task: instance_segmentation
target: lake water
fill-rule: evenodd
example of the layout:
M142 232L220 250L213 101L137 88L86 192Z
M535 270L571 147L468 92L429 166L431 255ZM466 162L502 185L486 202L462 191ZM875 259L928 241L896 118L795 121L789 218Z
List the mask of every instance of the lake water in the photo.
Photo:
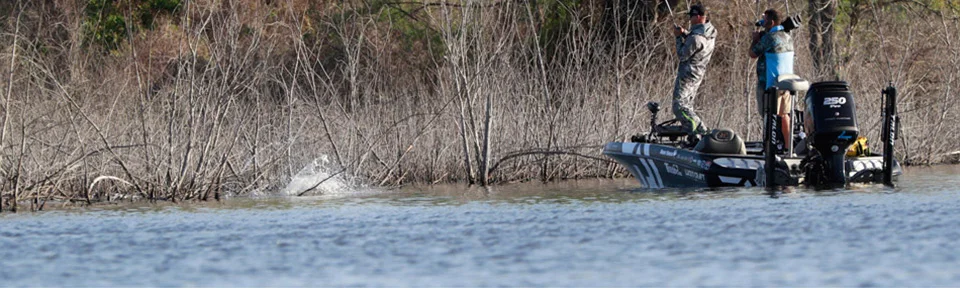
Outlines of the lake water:
M688 190L644 191L632 179L513 185L489 189L449 186L391 191L349 191L308 198L285 197L229 200L221 203L110 206L86 209L0 215L0 286L511 286L690 286L694 285L763 286L960 286L960 169L954 166L909 169L896 189L871 186L824 192L800 189L772 195L761 189Z

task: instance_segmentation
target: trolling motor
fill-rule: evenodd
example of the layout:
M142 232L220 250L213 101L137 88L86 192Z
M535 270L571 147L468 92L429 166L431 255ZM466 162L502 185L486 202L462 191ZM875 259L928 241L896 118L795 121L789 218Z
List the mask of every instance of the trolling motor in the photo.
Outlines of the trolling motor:
M660 107L658 102L651 101L646 104L647 109L651 112L650 121L651 129L648 134L639 134L631 136L631 142L640 143L657 143L658 141L657 137L658 131L657 117L660 110Z
M651 114L650 119L651 128L649 133L645 135L639 134L631 137L631 142L640 143L661 143L676 142L677 140L688 136L687 134L678 123L679 119L672 119L661 123L657 123L658 114L661 108L658 102L650 101L645 105Z
M847 148L858 138L859 132L856 121L856 107L853 95L847 82L843 81L813 83L805 97L805 129L811 149L804 161L803 167L807 184L819 187L844 187L848 181L845 160Z

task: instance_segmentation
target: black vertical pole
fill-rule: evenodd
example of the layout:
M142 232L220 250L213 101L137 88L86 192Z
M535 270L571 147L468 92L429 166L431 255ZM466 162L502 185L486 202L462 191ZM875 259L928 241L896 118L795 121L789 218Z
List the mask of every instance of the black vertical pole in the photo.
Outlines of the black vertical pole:
M882 180L884 185L894 187L893 178L894 146L897 137L896 133L898 121L896 102L897 104L897 90L891 83L888 87L881 91L885 98L883 116L884 118L882 136L883 146L883 171Z
M765 116L764 131L764 160L765 178L766 187L770 188L775 187L775 177L776 155L777 151L774 142L775 136L773 135L779 131L774 131L778 120L775 113L777 103L776 98L778 92L776 87L770 87L765 91L764 100L764 112Z

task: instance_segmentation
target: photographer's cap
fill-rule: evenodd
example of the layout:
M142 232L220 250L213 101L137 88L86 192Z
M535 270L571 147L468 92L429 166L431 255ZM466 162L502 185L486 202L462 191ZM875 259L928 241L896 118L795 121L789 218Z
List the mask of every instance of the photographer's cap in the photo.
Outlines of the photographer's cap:
M692 6L691 6L689 10L686 14L691 16L695 15L699 16L703 16L706 14L706 10L704 6L701 4L696 4Z

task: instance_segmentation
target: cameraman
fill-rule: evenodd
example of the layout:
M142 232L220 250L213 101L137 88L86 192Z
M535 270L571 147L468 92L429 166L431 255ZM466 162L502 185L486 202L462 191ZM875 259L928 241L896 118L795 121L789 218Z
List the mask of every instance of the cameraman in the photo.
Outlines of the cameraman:
M762 117L763 109L762 105L765 90L775 84L778 76L786 74L793 74L794 54L794 46L791 36L781 25L781 15L776 9L769 9L764 12L762 19L756 24L763 27L764 31L753 32L752 43L748 53L751 58L757 58L757 75L758 79L756 93L757 105ZM782 139L788 139L787 133L789 125L790 94L786 93L779 93L774 101L777 101L777 113L780 118Z

